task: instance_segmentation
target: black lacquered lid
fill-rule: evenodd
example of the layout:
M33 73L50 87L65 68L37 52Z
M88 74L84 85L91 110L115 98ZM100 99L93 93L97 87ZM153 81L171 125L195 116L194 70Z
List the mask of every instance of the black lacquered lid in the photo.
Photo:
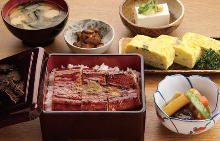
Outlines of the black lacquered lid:
M36 48L34 49L22 52L18 54L0 60L0 64L9 64L15 66L21 77L21 81L25 82L24 83L24 93L18 103L10 105L6 105L4 108L4 111L0 113L0 127L2 127L22 122L32 120L38 117L40 114L42 110L44 80L45 76L47 60L48 58L48 54L46 54L43 48Z

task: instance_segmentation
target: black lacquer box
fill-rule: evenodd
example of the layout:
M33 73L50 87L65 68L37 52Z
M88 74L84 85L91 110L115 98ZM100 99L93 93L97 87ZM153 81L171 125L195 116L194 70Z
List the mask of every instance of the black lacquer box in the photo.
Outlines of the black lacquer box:
M41 126L43 141L72 141L76 139L86 140L90 139L101 140L137 141L143 141L144 139L146 108L146 103L144 89L144 65L142 56L134 54L117 55L113 54L97 54L93 55L79 54L47 54L43 48L36 48L1 60L0 63L7 63L14 64L18 69L25 84L25 94L20 104L13 107L11 110L0 116L0 127L4 127L10 125L35 119L35 118L39 117ZM53 69L61 66L65 66L69 64L77 65L82 64L91 67L103 64L113 67L116 66L123 70L131 68L140 72L141 79L139 83L141 90L141 106L134 110L128 111L45 111L43 107L44 96L47 92L48 75Z

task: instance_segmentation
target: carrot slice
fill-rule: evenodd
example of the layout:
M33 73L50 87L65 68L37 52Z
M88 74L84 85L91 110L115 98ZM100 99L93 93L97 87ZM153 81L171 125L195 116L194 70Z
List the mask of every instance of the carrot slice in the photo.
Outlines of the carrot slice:
M208 107L209 103L208 104L208 99L204 96L200 96L199 99L202 104L206 107Z

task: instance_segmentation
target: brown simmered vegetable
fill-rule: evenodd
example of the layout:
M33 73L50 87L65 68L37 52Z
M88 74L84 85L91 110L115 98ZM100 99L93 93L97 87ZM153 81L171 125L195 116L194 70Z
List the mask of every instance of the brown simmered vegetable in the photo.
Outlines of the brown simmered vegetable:
M82 36L82 34L83 33L79 32L74 33L77 35L77 39L80 40L81 40Z
M101 38L98 33L94 33L90 35L90 37L89 35L87 39L85 39L85 43L97 45L101 43Z
M82 47L82 42L80 41L76 42L74 42L73 45L80 47Z
M103 42L102 44L101 41L102 37L99 30L95 29L86 29L88 30L84 30L81 32L76 32L77 40L77 42L75 42L72 44L78 47L85 48L95 48L103 46Z
M193 88L186 90L185 94L181 93L176 93L170 101L165 105L163 109L165 113L169 116L175 117L178 118L185 120L198 120L209 119L211 116L208 99L204 96L200 94L200 93L197 89Z
M80 47L85 48L94 48L94 45L92 44L84 44Z
M96 46L99 47L100 47L104 45L105 44L101 43Z

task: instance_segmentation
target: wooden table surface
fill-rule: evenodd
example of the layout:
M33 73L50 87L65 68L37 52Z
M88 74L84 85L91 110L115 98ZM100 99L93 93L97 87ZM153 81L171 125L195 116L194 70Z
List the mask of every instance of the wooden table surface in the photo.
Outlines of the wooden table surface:
M118 40L123 37L128 37L132 36L129 30L126 29L121 22L119 15L118 7L123 0L66 0L69 5L70 9L70 14L69 19L67 24L81 19L92 18L104 20L113 25L115 29L115 38L112 46L107 53L118 53ZM185 16L183 22L178 29L171 34L171 35L180 37L182 35L186 32L194 32L209 36L215 37L220 36L218 33L220 30L219 22L220 24L220 7L219 9L220 1L218 0L182 0L185 6ZM159 81L164 78L164 75L150 75L146 74L145 78L147 101L147 113L146 117L145 140L150 140L154 141L163 140L190 140L194 141L201 140L207 141L208 140L220 140L220 122L212 129L200 135L193 136L189 136L179 135L171 132L161 125L155 114L152 94L156 89L156 87ZM41 141L41 133L39 119L3 128L0 129L0 141ZM30 48L23 45L21 41L12 35L6 28L1 18L0 21L0 59L17 53L26 50ZM52 44L45 48L48 53L71 53L70 49L66 45L63 38L63 31L56 39ZM220 75L215 74L215 75L210 76L220 87ZM0 9L6 1L7 0L0 0Z

